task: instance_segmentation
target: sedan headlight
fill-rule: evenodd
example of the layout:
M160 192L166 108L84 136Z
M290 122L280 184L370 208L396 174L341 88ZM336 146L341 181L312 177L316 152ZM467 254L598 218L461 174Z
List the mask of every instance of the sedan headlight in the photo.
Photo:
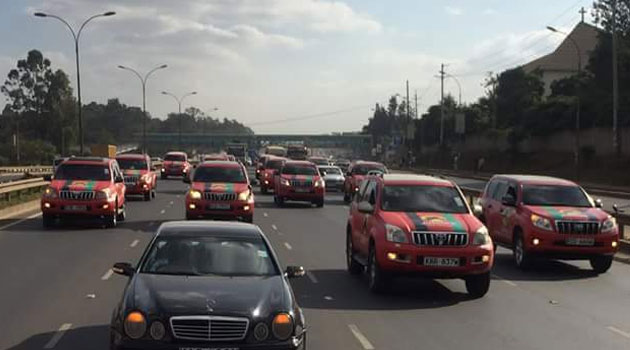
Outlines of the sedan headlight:
M58 197L58 193L57 190L51 187L47 187L44 192L43 195L45 198L53 199Z
M617 223L615 218L611 216L610 216L603 222L601 230L602 233L608 233L616 229L617 227Z
M319 179L315 182L314 186L317 187L325 187L325 181L323 179Z
M189 197L192 199L201 199L202 195L202 193L200 191L196 190L190 190L189 193Z
M543 229L543 230L552 231L553 229L551 225L551 221L548 219L544 217L535 214L531 214L531 221L532 223L535 227Z
M147 327L146 320L143 314L137 311L129 313L125 319L124 324L124 328L125 332L130 338L134 339L138 339L144 336Z
M238 196L238 200L243 201L249 200L248 199L251 194L250 190L248 190L241 192Z
M294 326L293 318L289 314L285 313L279 313L274 317L272 325L272 330L273 334L277 339L281 340L285 340L289 338L293 334Z
M491 243L491 239L488 232L487 228L485 226L481 226L475 233L473 237L473 241L472 244L478 246L485 245Z
M406 234L400 227L392 225L387 224L385 225L386 231L386 237L387 241L395 243L408 243L407 235Z

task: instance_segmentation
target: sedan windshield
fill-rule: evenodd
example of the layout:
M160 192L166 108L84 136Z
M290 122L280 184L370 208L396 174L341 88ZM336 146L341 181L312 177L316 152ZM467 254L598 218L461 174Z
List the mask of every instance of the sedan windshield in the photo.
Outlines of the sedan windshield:
M584 193L579 187L575 186L540 185L523 185L523 202L525 205L548 206L559 206L582 207L592 207L590 202Z
M375 170L378 171L385 172L385 170L384 166L380 165L357 165L359 166L354 166L352 170L352 174L357 175L367 175L369 171Z
M169 161L175 161L184 162L186 159L184 155L172 154L167 154L164 159L164 160Z
M468 210L463 199L454 187L436 186L419 186L388 186L384 187L382 199L382 208L386 211L411 212L428 212L451 213L466 213Z
M108 166L100 165L76 164L72 164L62 163L58 168L54 176L55 180L87 180L106 181L110 180L110 172Z
M117 161L121 169L128 170L146 170L147 168L147 164L145 160L143 159L117 159Z
M247 181L246 177L244 173L240 167L227 167L207 166L202 167L198 167L194 172L193 181L198 182L216 182L239 183L246 183Z
M142 273L198 276L209 275L232 276L263 276L278 275L278 270L269 251L263 239L247 238L210 237L171 236L158 238L149 249L146 259L141 269Z
M318 173L317 169L311 166L302 166L290 165L282 168L282 174L287 175L318 175Z

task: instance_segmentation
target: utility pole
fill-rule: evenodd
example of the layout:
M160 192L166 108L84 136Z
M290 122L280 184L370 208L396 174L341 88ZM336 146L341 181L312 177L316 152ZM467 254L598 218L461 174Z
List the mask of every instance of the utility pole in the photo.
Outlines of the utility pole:
M417 122L420 126L420 134L419 141L420 149L422 149L422 129L421 122L419 122L419 117L418 102L418 98L417 91L416 89L414 94L415 104L415 120L418 120L418 122Z
M619 102L618 89L618 61L617 54L618 56L617 37L617 0L613 0L612 7L612 69L613 91L613 149L617 156L621 156L621 135L618 126L618 108Z
M410 107L409 86L409 82L407 79L406 84L406 100L407 118L405 128L405 139L408 147L409 142L408 135L409 137L409 133L410 115Z
M439 142L440 146L443 145L444 135L444 83L445 73L444 69L445 65L441 64L440 76L441 82L441 90L440 111L441 114L440 119L440 129Z

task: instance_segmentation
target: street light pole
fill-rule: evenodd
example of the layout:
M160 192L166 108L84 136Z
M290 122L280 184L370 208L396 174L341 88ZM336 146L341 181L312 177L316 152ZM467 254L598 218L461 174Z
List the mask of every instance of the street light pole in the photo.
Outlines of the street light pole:
M143 113L142 128L142 151L144 155L147 151L146 142L146 122L147 118L146 109L146 84L148 79L151 74L160 69L168 68L166 64L162 65L154 68L147 73L144 77L134 69L125 66L119 65L118 68L130 71L136 75L140 79L142 87L142 109Z
M182 143L182 118L183 120L181 109L183 101L186 97L197 94L197 92L195 91L190 92L183 95L179 98L175 95L172 93L166 91L162 91L162 95L167 95L173 97L178 104L178 130L179 128L178 136L178 144L181 149Z
M60 17L55 15L38 12L34 13L34 16L39 17L47 17L56 19L65 24L72 34L74 40L75 48L76 73L77 77L77 101L78 117L79 135L80 154L83 155L84 151L84 137L83 132L82 109L81 91L80 68L79 43L80 36L87 23L98 17L106 17L115 15L116 13L112 11L111 11L91 16L81 24L78 31L75 31L67 21Z

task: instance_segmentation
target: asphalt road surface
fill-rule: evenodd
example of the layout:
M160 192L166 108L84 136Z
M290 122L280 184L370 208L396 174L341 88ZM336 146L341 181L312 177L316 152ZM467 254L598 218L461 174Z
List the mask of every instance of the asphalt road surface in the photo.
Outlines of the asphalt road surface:
M301 264L308 270L307 276L293 281L294 292L305 311L309 327L308 349L394 350L427 349L528 349L578 350L583 349L630 349L630 267L616 262L608 273L599 276L592 273L587 263L548 262L539 264L534 271L522 272L513 267L509 251L499 248L490 291L484 298L473 300L467 296L463 282L458 280L398 280L392 283L389 293L381 296L370 295L365 277L353 277L346 272L344 258L344 232L348 210L337 193L327 196L325 207L320 209L303 204L289 204L287 208L274 208L271 196L258 195L254 222L268 235L283 264ZM184 219L183 199L187 186L177 180L159 181L158 198L152 202L133 201L128 204L128 220L115 229L92 227L70 227L44 231L37 216L0 224L0 349L108 349L108 329L111 313L123 290L126 278L110 273L112 263L120 261L136 262L158 225L165 220Z

